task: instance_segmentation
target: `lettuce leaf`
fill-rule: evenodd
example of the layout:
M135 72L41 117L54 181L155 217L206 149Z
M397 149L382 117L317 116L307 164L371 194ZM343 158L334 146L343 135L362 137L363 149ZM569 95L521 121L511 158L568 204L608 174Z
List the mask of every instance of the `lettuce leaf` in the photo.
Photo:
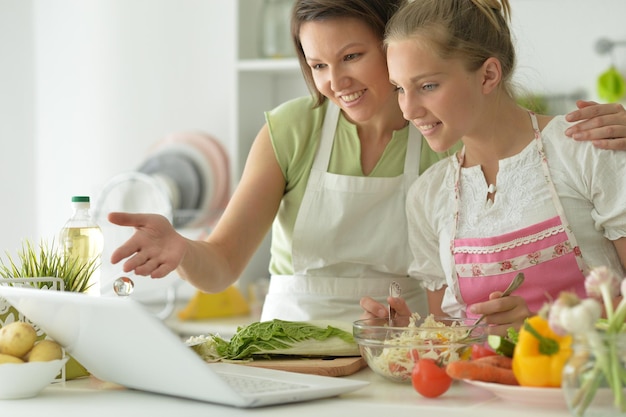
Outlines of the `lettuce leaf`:
M186 343L206 361L243 360L251 360L255 358L267 358L280 355L317 357L328 356L359 356L359 350L351 331L348 331L345 324L330 325L319 322L298 322L277 320L256 322L244 327L239 327L236 333L230 340L226 340L215 334L190 338Z

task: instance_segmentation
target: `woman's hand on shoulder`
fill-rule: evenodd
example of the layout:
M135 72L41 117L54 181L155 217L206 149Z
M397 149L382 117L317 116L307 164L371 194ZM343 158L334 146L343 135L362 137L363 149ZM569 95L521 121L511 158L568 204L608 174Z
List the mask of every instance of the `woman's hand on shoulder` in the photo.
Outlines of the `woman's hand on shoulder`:
M123 271L128 272L132 271L138 275L156 278L162 278L175 269L181 262L187 247L186 239L175 231L168 219L161 215L155 214L144 214L113 212L108 215L108 220L112 223L120 226L133 227L136 231L130 238L113 252L110 259L111 263L116 264L124 259L128 258L123 265Z
M501 297L502 292L492 292L488 301L473 304L470 308L471 312L478 315L485 314L484 322L490 325L489 333L503 336L507 334L507 329L511 327L519 329L526 318L532 315L523 297L513 295L505 297Z
M389 307L382 304L370 297L363 297L360 301L360 305L364 311L361 316L360 319L383 318L389 318ZM395 310L398 316L410 316L412 313L405 301L402 297L388 297L387 301L391 307Z
M566 130L565 134L578 141L593 141L594 146L602 149L619 150L626 150L626 111L622 105L618 103L611 103L601 104L591 101L578 100L576 104L578 109L573 111L566 115L566 120L572 122L579 122Z

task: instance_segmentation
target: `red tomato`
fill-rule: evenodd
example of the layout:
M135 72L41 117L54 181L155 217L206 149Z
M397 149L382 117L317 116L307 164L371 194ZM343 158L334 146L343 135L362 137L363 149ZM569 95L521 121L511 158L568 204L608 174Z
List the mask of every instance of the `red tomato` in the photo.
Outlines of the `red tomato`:
M416 364L412 372L412 384L415 390L424 397L430 398L434 398L439 396L446 392L450 387L452 383L452 379L446 372L445 368L440 367L433 359L421 358Z
M497 353L491 349L485 346L477 344L473 344L472 347L471 355L471 359L477 359L482 357L491 356L497 355Z

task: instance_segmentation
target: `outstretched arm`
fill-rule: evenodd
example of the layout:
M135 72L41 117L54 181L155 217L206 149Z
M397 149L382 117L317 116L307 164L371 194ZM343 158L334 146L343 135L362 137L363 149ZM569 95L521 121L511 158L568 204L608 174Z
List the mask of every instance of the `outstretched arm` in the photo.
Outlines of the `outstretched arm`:
M270 228L277 211L284 191L285 181L273 151L267 127L263 126L251 149L241 180L224 213L215 228L205 240L190 240L177 233L163 216L151 214L110 213L108 220L115 224L134 228L135 232L131 238L113 252L110 260L114 264L126 259L122 270L154 278L161 278L176 269L180 276L202 291L211 292L221 291L237 280Z

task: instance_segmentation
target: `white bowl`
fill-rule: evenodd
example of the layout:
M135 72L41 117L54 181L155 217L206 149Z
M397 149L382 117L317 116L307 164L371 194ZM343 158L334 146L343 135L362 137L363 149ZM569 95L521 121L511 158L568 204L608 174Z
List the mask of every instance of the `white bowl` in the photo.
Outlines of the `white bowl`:
M69 357L57 360L42 362L30 362L17 364L9 363L0 365L0 399L17 399L34 397L54 380L58 376Z

